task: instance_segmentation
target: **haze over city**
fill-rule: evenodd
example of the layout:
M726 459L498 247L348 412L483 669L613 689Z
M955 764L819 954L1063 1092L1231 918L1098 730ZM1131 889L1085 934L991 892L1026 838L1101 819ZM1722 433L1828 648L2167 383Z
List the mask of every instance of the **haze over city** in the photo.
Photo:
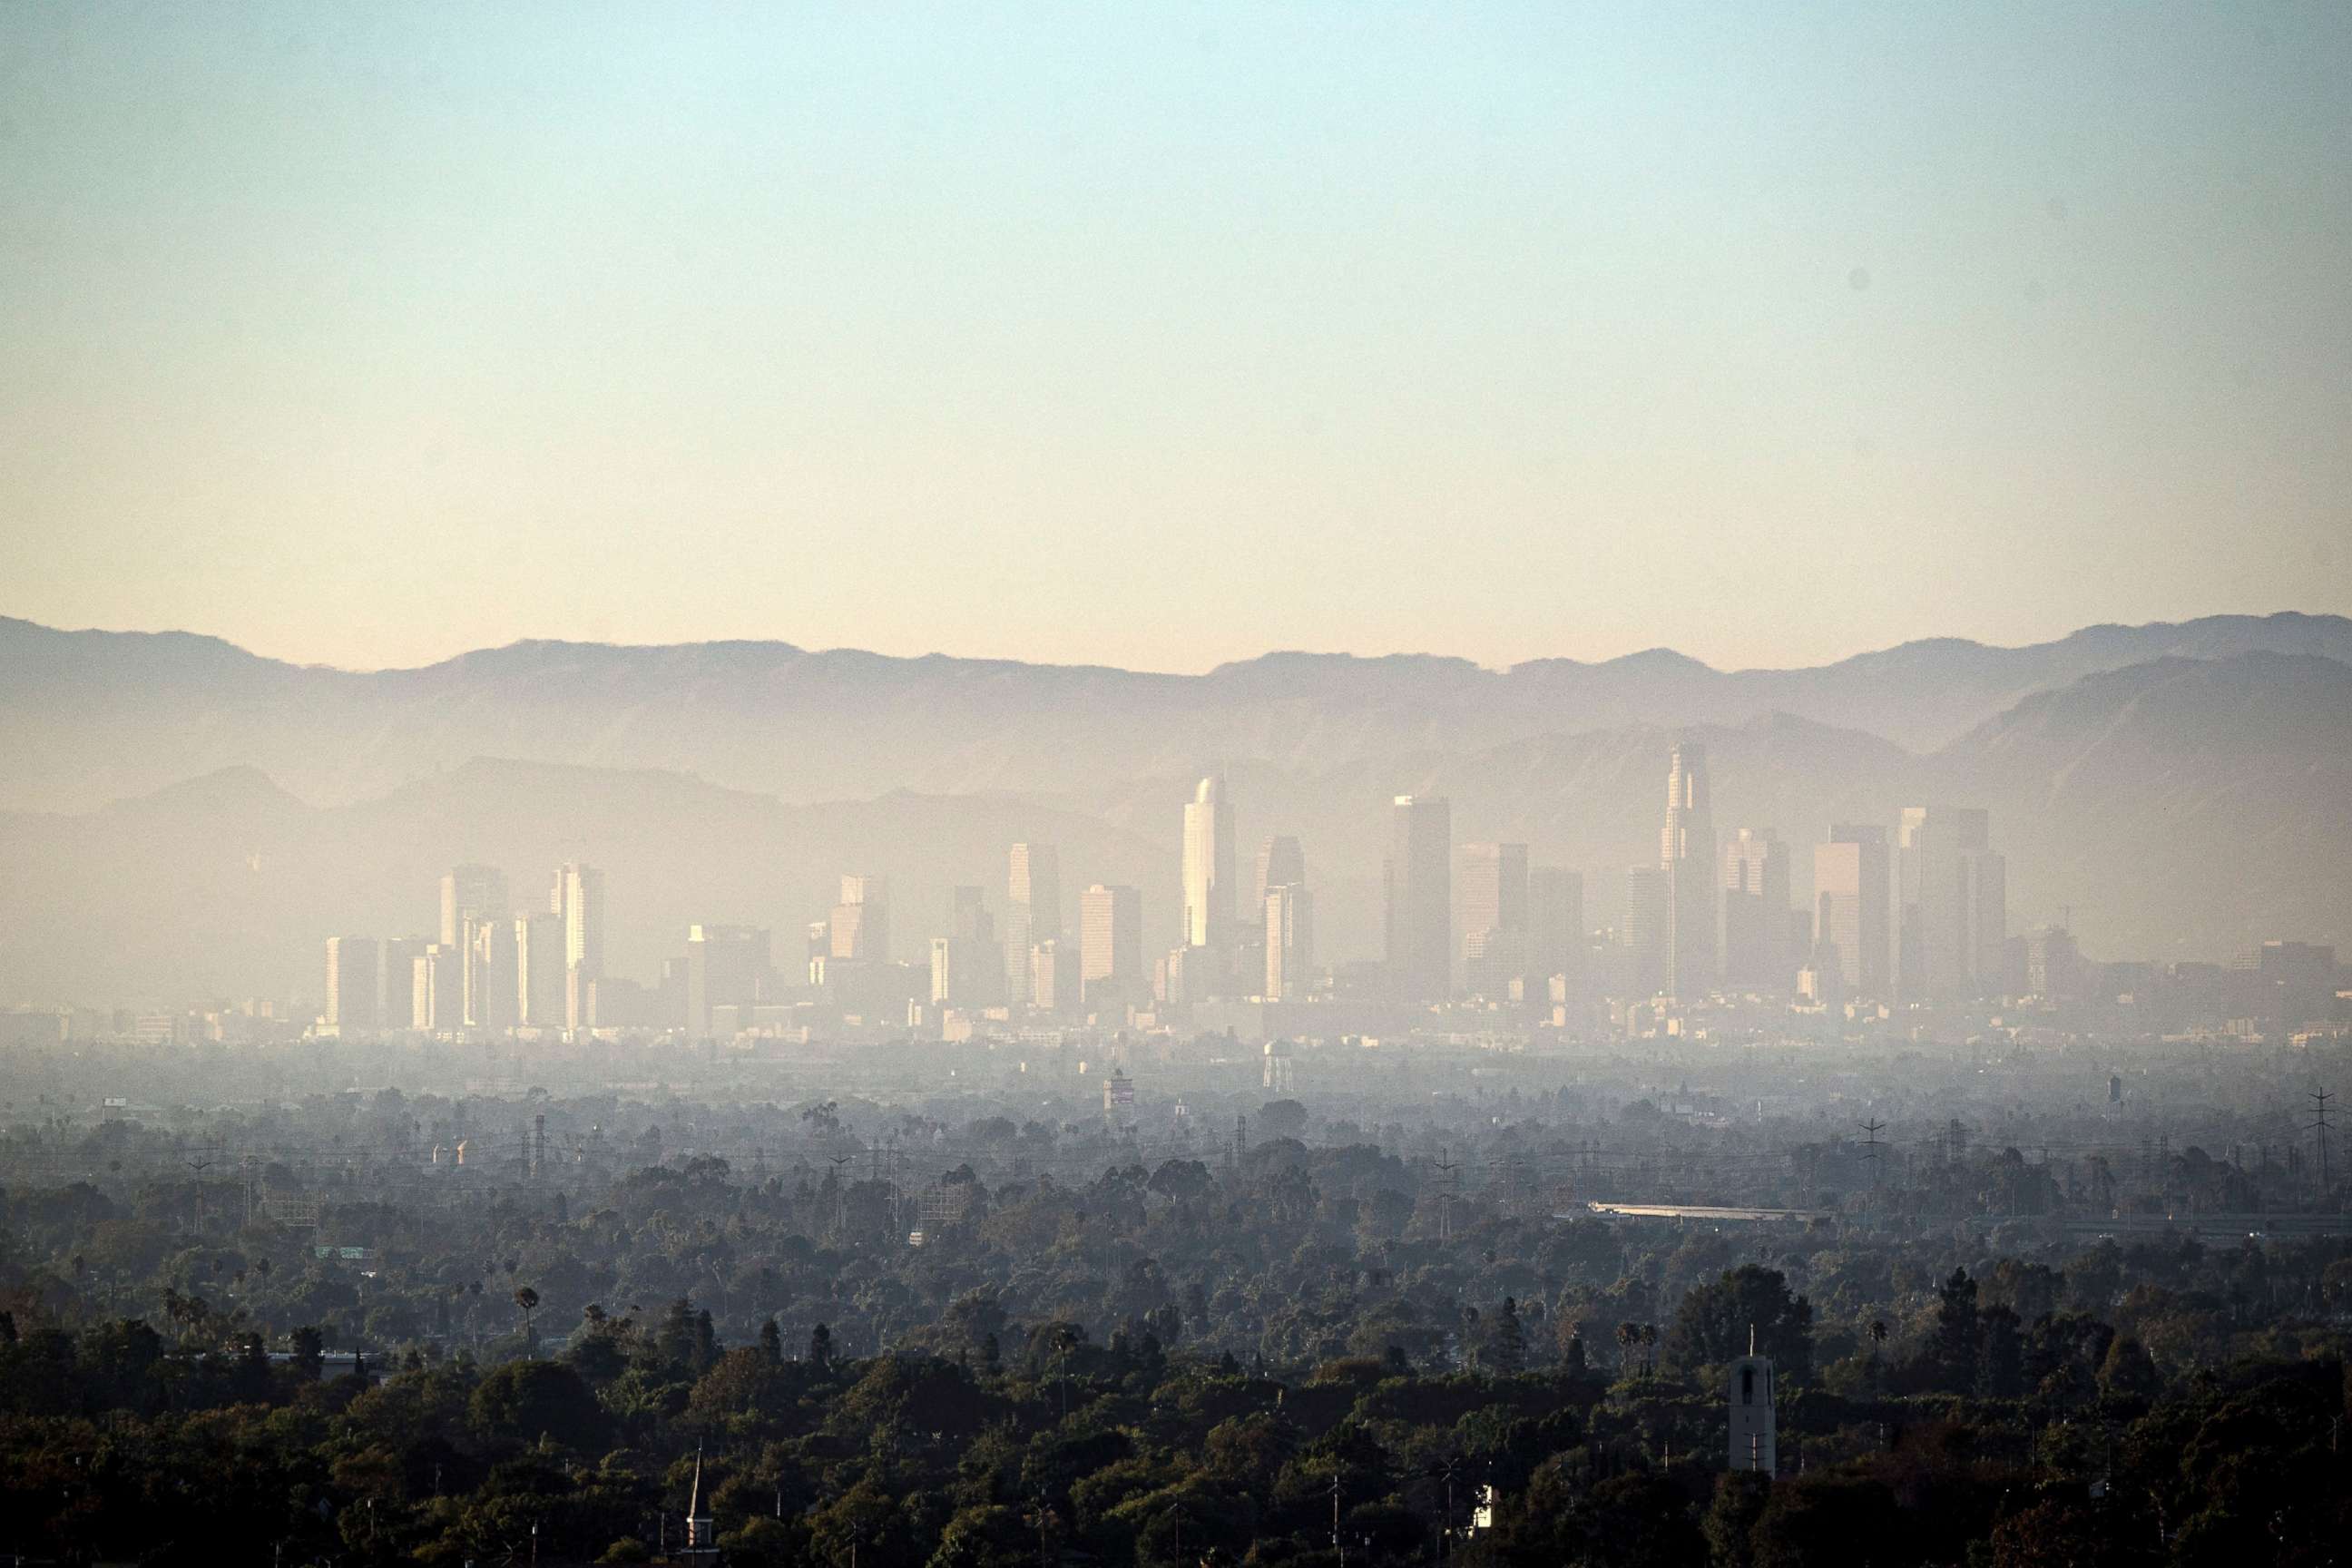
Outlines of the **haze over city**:
M2340 1096L2352 1075L2352 10L2340 5L960 6L90 4L0 6L0 1555L12 1564L849 1568L2319 1568L2352 1532L2352 1199Z

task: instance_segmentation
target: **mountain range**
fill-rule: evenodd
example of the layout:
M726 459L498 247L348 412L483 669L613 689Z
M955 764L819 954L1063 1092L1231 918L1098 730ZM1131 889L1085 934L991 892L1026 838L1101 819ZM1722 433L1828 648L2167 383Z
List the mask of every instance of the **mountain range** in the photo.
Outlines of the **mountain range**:
M2352 622L2335 616L2281 615L2086 629L2053 643L2010 649L1950 639L1916 642L1810 669L1721 671L1664 649L1591 664L1549 658L1495 671L1455 658L1275 653L1194 676L796 647L774 642L638 647L539 641L467 654L423 668L359 672L285 664L189 633L67 632L0 618L0 738L13 756L0 781L0 808L81 809L224 766L256 765L296 795L323 805L365 800L479 755L617 768L668 768L795 803L865 797L900 788L940 794L1080 792L1138 777L1255 760L1311 771L1427 749L1465 753L1526 739L1637 725L1738 725L1778 713L1877 736L1915 753L1936 751L2037 693L2159 658L2216 659L2257 651L2352 660Z
M1987 805L2011 864L2012 928L2069 914L2088 949L2106 956L2226 957L2268 936L2351 939L2352 621L2279 615L2090 630L2028 649L1929 640L1808 670L1719 672L1670 652L1486 670L1457 659L1277 654L1194 677L733 644L646 648L529 642L415 670L360 673L289 666L190 635L68 632L0 620L0 999L315 993L318 940L337 931L428 931L438 871L470 858L507 866L520 903L560 859L594 859L613 880L616 966L648 981L692 920L769 923L786 958L845 868L892 876L900 955L918 958L954 882L980 882L1001 905L1003 846L1024 837L1061 844L1067 905L1088 880L1141 886L1151 947L1173 942L1178 807L1200 771L1226 771L1244 849L1273 830L1305 840L1327 957L1376 954L1386 800L1401 792L1448 795L1457 839L1526 839L1538 860L1584 871L1590 924L1617 920L1626 865L1654 858L1667 748L1679 734L1708 742L1719 831L1769 824L1792 842L1799 899L1810 892L1810 846L1831 820L1891 820L1903 805L1935 800Z

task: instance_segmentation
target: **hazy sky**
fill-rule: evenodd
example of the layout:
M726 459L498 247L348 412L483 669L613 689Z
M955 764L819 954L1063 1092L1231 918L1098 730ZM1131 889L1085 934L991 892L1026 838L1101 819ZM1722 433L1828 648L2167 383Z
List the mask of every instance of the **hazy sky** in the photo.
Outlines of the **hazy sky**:
M441 6L382 5L0 5L0 611L58 624L201 629L304 661L407 664L530 635L658 642L723 636L1192 669L1273 647L1596 658L1665 643L1723 665L1809 662L1923 634L2031 641L2086 623L2352 603L2352 5L1628 6Z

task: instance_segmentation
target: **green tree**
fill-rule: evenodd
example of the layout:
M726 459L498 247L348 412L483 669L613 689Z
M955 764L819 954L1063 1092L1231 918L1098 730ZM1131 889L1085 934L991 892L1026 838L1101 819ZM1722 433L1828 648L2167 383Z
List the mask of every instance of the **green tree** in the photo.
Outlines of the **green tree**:
M1956 1268L1939 1289L1935 1330L1929 1352L1934 1374L1942 1388L1965 1392L1974 1386L1979 1337L1978 1286L1963 1268Z
M2112 1342L2097 1375L2101 1391L2112 1397L2144 1401L2153 1400L2161 1390L2161 1382L2151 1356L2137 1339L2120 1335Z
M1497 1375L1511 1376L1524 1371L1527 1362L1527 1342L1515 1298L1506 1297L1488 1331L1484 1352L1489 1370Z
M469 1418L476 1430L491 1443L527 1445L544 1437L583 1451L596 1451L602 1445L609 1424L593 1391L572 1368L558 1363L534 1360L507 1363L488 1374L475 1391L469 1405Z
M1758 1470L1732 1470L1719 1476L1702 1527L1713 1568L1750 1568L1754 1561L1753 1532L1769 1500L1771 1479Z
M1668 1363L1689 1372L1723 1364L1748 1352L1751 1332L1756 1352L1771 1359L1782 1377L1801 1377L1811 1369L1811 1309L1807 1299L1791 1294L1780 1271L1748 1263L1686 1293L1665 1338Z

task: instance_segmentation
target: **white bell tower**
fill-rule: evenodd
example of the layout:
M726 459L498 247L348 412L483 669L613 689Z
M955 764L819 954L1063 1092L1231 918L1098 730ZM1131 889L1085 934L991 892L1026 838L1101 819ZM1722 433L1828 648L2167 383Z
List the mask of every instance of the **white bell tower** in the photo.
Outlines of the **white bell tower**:
M1773 1368L1770 1360L1755 1353L1754 1331L1751 1326L1749 1353L1730 1363L1727 1389L1729 1468L1735 1470L1755 1470L1768 1475L1777 1475L1777 1441Z

